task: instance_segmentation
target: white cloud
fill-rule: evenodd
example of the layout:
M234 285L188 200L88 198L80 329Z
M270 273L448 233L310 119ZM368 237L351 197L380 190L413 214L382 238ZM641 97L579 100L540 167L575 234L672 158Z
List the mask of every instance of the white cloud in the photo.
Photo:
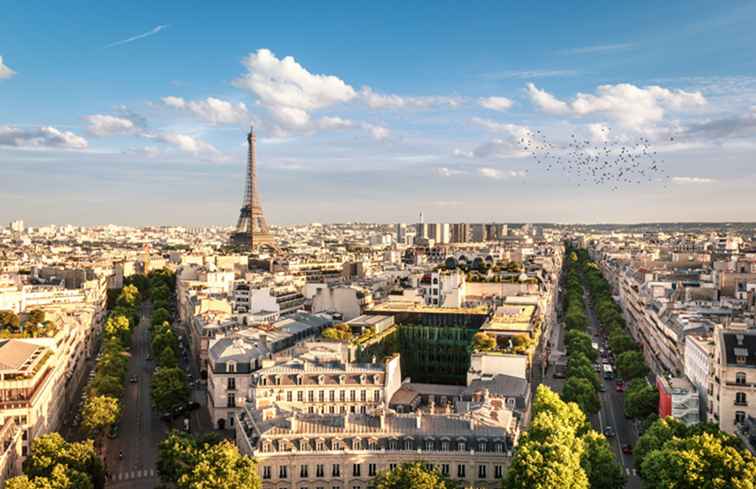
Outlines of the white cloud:
M86 139L69 131L62 131L50 126L46 126L35 128L20 128L12 126L0 126L0 146L31 147L50 147L70 149L83 149L87 147L88 143Z
M529 155L523 148L523 144L533 142L534 138L533 134L528 127L514 124L502 123L486 119L476 117L471 119L472 122L490 131L504 136L492 140L482 144L474 149L473 155L478 158L487 158L491 157L499 159L514 157L523 157Z
M146 137L174 146L180 150L189 153L196 154L219 154L218 150L210 144L202 140L190 135L167 132L153 135L147 135Z
M533 103L546 112L554 114L565 114L570 112L570 109L567 103L563 102L547 92L539 89L532 83L528 83L526 87L528 95Z
M480 106L487 109L498 111L503 111L511 108L513 104L511 100L505 97L491 96L493 97L481 98L479 101Z
M483 177L497 180L510 178L521 177L527 176L525 170L499 170L494 168L486 167L482 167L478 169L479 175Z
M463 99L459 97L437 96L420 96L414 97L402 96L394 94L383 94L375 92L369 87L366 86L361 89L360 95L366 104L371 108L379 109L424 108L428 108L436 106L443 106L451 108L456 108L463 104Z
M2 55L1 57L0 55L0 79L7 79L13 77L16 73L16 72L6 65L4 64Z
M455 148L452 152L452 155L456 157L465 158L472 158L474 157L474 153L470 151L465 151L459 148Z
M717 180L711 178L701 177L696 177L676 176L671 179L673 183L678 184L704 184L713 183Z
M390 135L390 130L386 127L375 125L368 123L363 123L362 125L363 129L367 130L375 140L379 140L379 141L387 139Z
M112 43L104 46L105 49L125 44L154 35L167 28L167 25L159 25L147 32L118 41Z
M127 134L136 132L138 128L134 122L127 118L101 114L95 114L85 117L89 124L87 130L92 134L99 136L105 136L119 134Z
M260 49L255 53L249 55L241 62L247 69L247 73L233 82L236 86L249 91L256 95L261 104L270 110L278 123L289 127L304 127L310 122L310 111L353 100L357 95L356 91L348 84L336 76L311 73L290 56L279 59L269 49Z
M592 123L587 126L591 139L595 143L604 143L609 141L609 127L602 123Z
M671 90L658 86L638 87L632 84L602 85L598 87L595 94L578 93L573 101L568 103L559 99L529 83L527 87L527 92L534 104L546 112L557 114L569 114L577 116L583 116L591 114L605 114L627 129L643 130L662 120L667 109L678 110L698 107L706 104L706 100L701 92L688 92L681 90Z
M620 43L616 44L611 44L582 47L565 49L560 51L560 54L594 54L629 49L635 46L633 43Z
M318 120L318 126L323 129L340 129L353 127L354 123L350 120L346 119L336 116L324 116Z
M445 177L450 177L466 173L461 170L452 169L447 167L440 167L434 169L434 173L438 176Z
M244 123L248 122L249 117L246 105L241 102L237 104L224 100L212 97L202 100L193 101L173 96L168 96L161 99L165 105L179 110L185 110L202 120L214 124L231 124Z

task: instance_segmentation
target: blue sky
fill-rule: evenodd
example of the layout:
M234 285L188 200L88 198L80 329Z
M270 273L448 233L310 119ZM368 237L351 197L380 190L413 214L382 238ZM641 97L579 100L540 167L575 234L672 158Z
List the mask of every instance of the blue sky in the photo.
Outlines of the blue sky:
M244 178L244 133L251 121L257 126L259 173L263 205L271 223L367 221L413 221L421 209L429 221L479 221L623 222L673 220L753 220L756 203L756 65L756 4L749 2L624 2L610 7L604 2L425 2L329 2L244 2L70 2L56 8L19 2L3 6L0 33L0 222L22 217L29 223L217 224L232 225L238 214ZM659 172L639 183L614 185L586 181L562 164L547 170L520 147L535 132L564 154L571 134L617 149L645 138L659 155Z

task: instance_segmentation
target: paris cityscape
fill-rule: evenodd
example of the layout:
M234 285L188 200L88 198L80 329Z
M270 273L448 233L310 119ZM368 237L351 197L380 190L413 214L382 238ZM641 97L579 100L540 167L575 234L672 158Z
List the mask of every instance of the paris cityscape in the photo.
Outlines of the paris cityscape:
M234 2L219 4L79 2L30 14L26 5L8 5L0 22L0 489L756 489L756 78L756 4L742 0L718 5L697 0L683 3L479 2L358 3Z

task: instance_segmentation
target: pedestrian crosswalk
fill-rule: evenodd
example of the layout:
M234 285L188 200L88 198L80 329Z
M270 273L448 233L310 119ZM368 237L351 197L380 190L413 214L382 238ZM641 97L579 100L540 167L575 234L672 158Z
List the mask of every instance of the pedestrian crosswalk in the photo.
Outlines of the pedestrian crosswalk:
M137 479L152 478L156 475L154 469L145 469L141 470L137 470L117 473L112 475L111 480L115 482L122 481L132 480Z
M637 474L636 469L632 469L628 467L625 468L625 469L627 476L637 476Z

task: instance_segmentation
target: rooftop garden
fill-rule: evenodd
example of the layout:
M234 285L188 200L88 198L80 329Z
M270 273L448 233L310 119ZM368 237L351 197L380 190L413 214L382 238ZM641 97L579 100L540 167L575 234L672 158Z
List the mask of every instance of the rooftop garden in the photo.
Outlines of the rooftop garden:
M0 311L0 339L17 339L32 338L53 337L58 331L58 327L52 321L46 320L44 311L36 309L20 316L12 311Z

